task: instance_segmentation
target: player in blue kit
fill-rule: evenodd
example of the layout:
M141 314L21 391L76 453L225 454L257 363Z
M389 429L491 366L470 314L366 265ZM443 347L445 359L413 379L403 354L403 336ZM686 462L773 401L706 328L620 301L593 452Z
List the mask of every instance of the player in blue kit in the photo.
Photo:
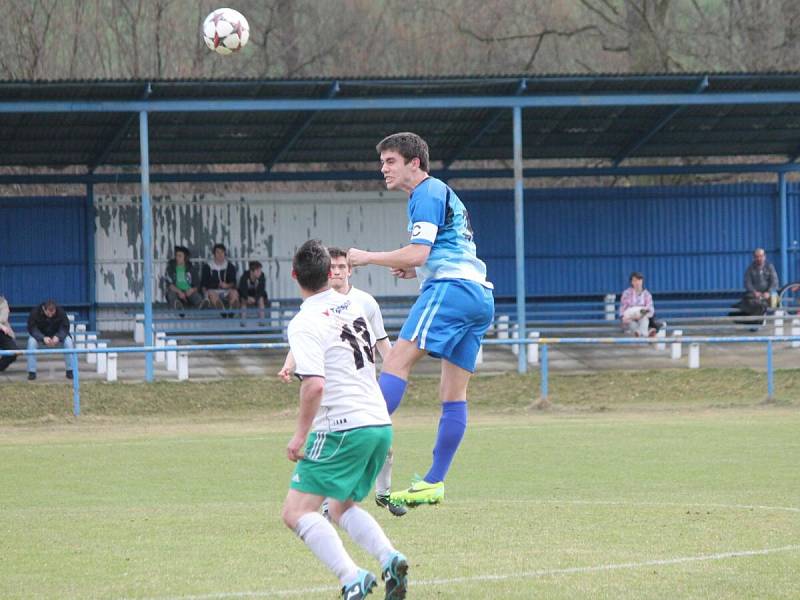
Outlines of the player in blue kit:
M486 280L486 266L477 256L468 214L463 204L453 190L443 182L429 175L429 152L427 144L420 136L409 132L390 135L377 145L387 189L408 191L408 228L411 243L397 250L377 253L352 248L347 256L353 266L372 264L389 267L397 278L419 277L421 292L403 326L398 339L385 360L379 382L390 414L396 410L402 400L410 372L416 362L426 354L442 359L440 394L442 409L431 467L422 480L412 483L411 488L390 494L393 503L411 506L440 503L444 496L444 479L465 432L467 420L467 389L482 339L494 316L493 285Z

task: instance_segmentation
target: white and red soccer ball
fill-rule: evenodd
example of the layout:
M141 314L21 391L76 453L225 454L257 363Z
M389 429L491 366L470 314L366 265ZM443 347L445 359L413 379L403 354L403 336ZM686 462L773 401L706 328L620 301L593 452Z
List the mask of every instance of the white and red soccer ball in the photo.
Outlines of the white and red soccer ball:
M249 39L249 24L243 15L237 11L229 8L221 8L211 12L204 21L202 31L204 41L210 49L220 54L225 55L240 51L247 43Z

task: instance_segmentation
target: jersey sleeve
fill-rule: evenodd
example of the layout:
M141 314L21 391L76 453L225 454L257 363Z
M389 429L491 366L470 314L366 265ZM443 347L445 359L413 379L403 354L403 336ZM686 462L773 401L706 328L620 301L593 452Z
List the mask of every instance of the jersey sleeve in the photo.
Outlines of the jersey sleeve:
M409 209L410 230L411 236L410 243L415 244L433 245L439 228L444 225L446 198L446 188L440 189L429 184L424 190L414 194Z
M312 376L325 377L325 367L323 343L319 335L310 328L299 322L293 320L288 327L288 338L291 351L296 363L295 372L299 377Z
M375 336L375 341L379 341L388 337L388 334L386 333L382 315L380 308L374 297L370 296L367 316Z

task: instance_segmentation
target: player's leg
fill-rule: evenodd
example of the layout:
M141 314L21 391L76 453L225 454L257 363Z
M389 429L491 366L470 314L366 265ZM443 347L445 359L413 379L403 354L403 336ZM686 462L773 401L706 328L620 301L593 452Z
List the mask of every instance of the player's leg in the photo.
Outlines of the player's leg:
M375 499L376 503L379 507L386 508L395 516L401 517L407 514L407 510L404 506L391 503L390 500L393 463L393 451L391 448L387 454L386 459L377 476L375 485L376 491Z
M389 413L393 414L401 402L405 392L410 372L416 362L425 355L425 350L418 349L417 342L399 337L384 361L378 382L386 402Z
M377 474L385 462L386 456L392 440L392 431L390 427L368 427L352 433L346 452L355 452L353 460L360 462L362 473L355 483L350 498L344 501L329 498L329 515L354 541L377 560L382 565L382 574L386 587L386 598L391 600L405 598L407 587L408 562L405 556L396 550L377 521L356 503L367 495L375 482Z

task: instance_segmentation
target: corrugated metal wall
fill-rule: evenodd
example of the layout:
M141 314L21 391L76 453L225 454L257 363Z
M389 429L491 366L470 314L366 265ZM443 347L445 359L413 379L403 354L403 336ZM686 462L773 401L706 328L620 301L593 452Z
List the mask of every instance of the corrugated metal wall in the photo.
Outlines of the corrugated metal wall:
M594 295L620 291L626 287L629 273L635 270L644 272L648 288L665 292L724 291L741 289L743 276L754 247L766 247L769 260L779 264L776 214L777 186L768 184L742 184L734 185L616 188L536 189L525 192L526 294L535 296ZM476 191L460 193L469 210L481 256L486 261L498 295L511 297L515 292L515 272L513 218L513 193L509 191ZM791 186L791 200L796 207L800 195L796 186ZM800 223L795 222L791 231L800 232Z
M154 280L156 301L164 298L157 284L176 243L188 246L196 259L209 260L213 243L220 242L227 246L229 259L237 263L240 275L249 260L259 260L264 265L269 295L274 298L294 297L297 293L295 284L291 278L291 259L298 246L310 238L319 238L327 244L377 249L397 248L406 243L406 200L402 194L377 193L259 195L215 197L199 195L182 195L154 197ZM100 303L141 302L143 297L140 202L138 197L98 196L95 201L97 226L96 251L97 296ZM386 269L370 267L354 274L353 283L378 295L407 295L416 293L416 282L393 279Z
M17 306L34 305L50 297L65 305L88 304L87 240L87 206L85 197L63 197L51 198L27 197L23 198L0 198L0 293L8 299L12 307Z

